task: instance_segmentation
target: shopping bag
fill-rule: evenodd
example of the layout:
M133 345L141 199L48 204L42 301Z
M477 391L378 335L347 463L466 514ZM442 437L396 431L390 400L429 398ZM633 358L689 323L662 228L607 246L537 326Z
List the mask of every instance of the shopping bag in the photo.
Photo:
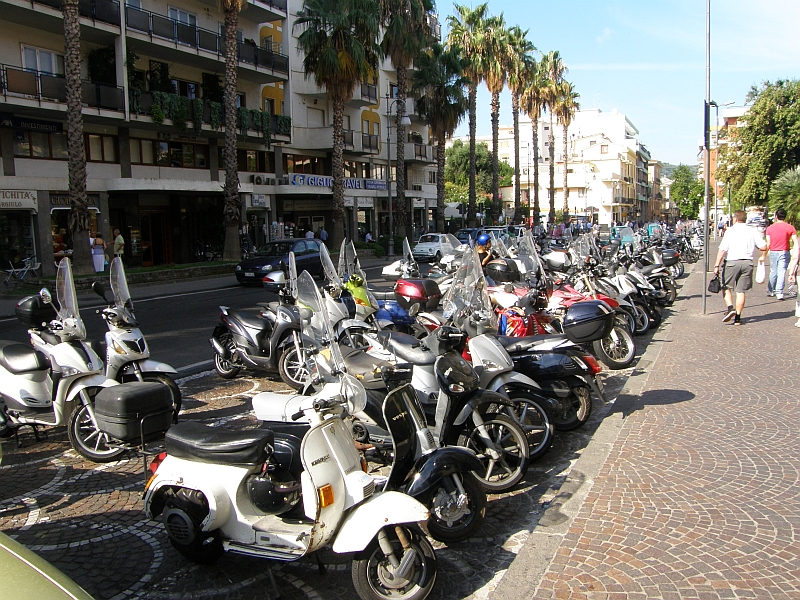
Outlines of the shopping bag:
M766 269L764 261L759 261L756 268L755 280L757 284L763 284L766 279Z

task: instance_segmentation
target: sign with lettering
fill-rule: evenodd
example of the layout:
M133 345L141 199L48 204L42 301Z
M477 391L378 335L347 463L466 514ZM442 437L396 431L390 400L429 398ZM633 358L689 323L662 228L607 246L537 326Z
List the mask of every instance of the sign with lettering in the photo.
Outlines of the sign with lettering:
M43 121L19 117L6 113L0 113L0 127L14 128L52 133L61 133L63 130L63 124L59 122Z
M268 196L263 194L252 194L251 199L251 206L256 207L266 208L268 204Z
M298 186L333 187L333 177L316 175L292 174L289 178L290 184ZM352 178L344 178L344 185L345 189L364 189L364 180Z
M37 191L33 190L0 190L0 209L21 209L38 211L38 206Z
M67 209L71 208L70 198L68 193L50 193L50 201L51 207L60 209L64 208ZM99 194L87 194L87 205L91 208L97 210L99 205Z
M385 180L381 180L365 179L365 189L370 190L381 190L385 191L387 189Z

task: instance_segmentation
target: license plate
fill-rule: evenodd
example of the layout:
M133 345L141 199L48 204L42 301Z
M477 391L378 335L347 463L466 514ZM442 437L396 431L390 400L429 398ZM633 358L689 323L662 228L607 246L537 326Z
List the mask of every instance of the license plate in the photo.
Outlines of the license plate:
M247 272L243 274L245 275L243 276L248 277L254 277L255 275L256 274L249 272Z

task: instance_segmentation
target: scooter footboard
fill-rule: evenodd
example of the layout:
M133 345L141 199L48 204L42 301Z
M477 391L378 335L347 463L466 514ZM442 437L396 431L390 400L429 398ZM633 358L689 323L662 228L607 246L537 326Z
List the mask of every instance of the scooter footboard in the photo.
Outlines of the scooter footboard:
M340 527L332 546L333 551L337 553L359 552L365 549L377 534L381 528L391 525L399 524L425 522L429 517L429 512L426 507L412 497L398 492L389 491L376 494L352 509Z

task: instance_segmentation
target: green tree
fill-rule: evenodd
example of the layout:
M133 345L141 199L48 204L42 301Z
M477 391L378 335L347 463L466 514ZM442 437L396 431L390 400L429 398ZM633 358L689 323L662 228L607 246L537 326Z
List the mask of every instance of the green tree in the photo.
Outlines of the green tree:
M470 156L469 147L460 140L456 140L451 147L446 150L445 181L468 187L469 181ZM492 155L486 143L476 144L475 160L476 166L476 181L477 195L482 198L488 197L491 201L493 165ZM512 185L514 176L513 168L505 161L501 161L498 166L499 173L498 178L500 186L507 187Z
M313 76L317 87L325 88L333 107L333 145L332 162L333 190L333 238L331 242L334 247L344 239L344 195L343 122L345 101L351 96L357 83L371 80L378 65L381 50L377 42L379 26L379 5L371 0L304 0L302 9L298 12L294 27L303 30L298 37L298 47L304 53L303 66L306 78Z
M772 214L778 209L783 208L787 213L787 221L797 228L800 227L800 170L796 168L784 172L776 178L770 188L768 207L770 213Z
M554 182L555 168L554 125L553 117L559 102L559 88L567 70L558 51L551 51L542 58L543 68L547 79L547 83L544 92L545 105L550 116L550 124L548 140L549 150L549 214L548 219L550 223L555 223L555 186Z
M525 85L520 101L522 108L531 120L532 128L532 147L530 151L534 154L531 158L533 162L533 173L534 177L533 186L534 197L533 212L535 224L539 224L540 216L539 181L538 124L545 102L545 92L547 83L543 63L534 61L530 66L524 79Z
M488 18L485 25L487 34L484 38L484 46L482 51L485 58L483 77L491 96L490 106L492 133L492 182L491 187L492 205L491 212L494 218L500 216L502 205L499 195L499 161L498 157L499 145L500 96L506 84L506 75L509 64L509 32L502 14Z
M429 122L433 136L437 141L437 231L444 232L445 190L445 164L446 160L445 149L446 139L452 135L467 110L467 100L464 94L464 88L468 82L463 75L463 62L459 54L436 43L429 52L420 56L416 62L416 71L412 79L413 85L413 93L419 97L417 108L421 116Z
M699 216L700 207L703 201L704 187L704 181L698 180L692 171L688 166L681 164L674 171L672 175L673 181L670 187L670 198L679 208L682 216L691 219L695 219Z
M406 227L406 236L412 238L413 206L406 208L405 191L405 127L402 123L407 95L407 70L420 55L429 42L430 32L427 16L433 6L430 0L380 0L380 22L384 32L381 44L381 50L391 61L395 69L397 82L396 123L397 132L396 155L396 175L397 229L401 230Z
M558 88L558 102L555 107L555 112L557 117L563 128L563 151L564 161L563 184L563 200L562 217L566 220L569 216L569 212L568 161L569 156L568 141L568 128L577 110L581 109L578 102L579 94L574 89L571 83L567 81L562 81Z

